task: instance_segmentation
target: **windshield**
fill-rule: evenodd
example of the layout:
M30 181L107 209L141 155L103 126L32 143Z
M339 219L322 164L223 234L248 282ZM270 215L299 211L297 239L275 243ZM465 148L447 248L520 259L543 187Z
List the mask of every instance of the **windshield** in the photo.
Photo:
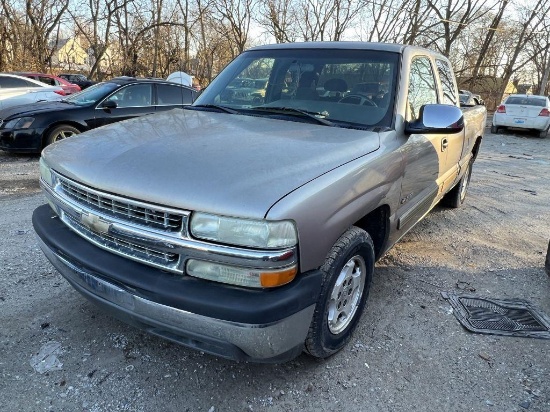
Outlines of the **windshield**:
M194 105L219 105L237 110L241 113L258 115L257 108L261 108L260 115L270 116L269 108L296 109L315 114L338 125L344 124L366 127L376 126L391 127L393 120L393 103L395 98L399 55L395 53L367 50L310 49L276 49L248 51L244 53L227 66L197 100Z
M94 85L88 88L81 92L74 94L64 100L76 105L83 106L89 105L97 103L106 96L114 90L120 86L116 84L111 82L107 82Z

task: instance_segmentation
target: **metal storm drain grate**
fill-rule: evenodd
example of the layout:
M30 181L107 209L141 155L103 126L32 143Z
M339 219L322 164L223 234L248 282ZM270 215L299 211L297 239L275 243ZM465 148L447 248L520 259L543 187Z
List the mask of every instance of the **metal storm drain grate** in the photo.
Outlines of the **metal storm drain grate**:
M464 327L472 332L498 335L550 339L550 319L528 302L520 299L493 299L464 295L460 296L447 292L442 292L442 296L451 304L455 316Z

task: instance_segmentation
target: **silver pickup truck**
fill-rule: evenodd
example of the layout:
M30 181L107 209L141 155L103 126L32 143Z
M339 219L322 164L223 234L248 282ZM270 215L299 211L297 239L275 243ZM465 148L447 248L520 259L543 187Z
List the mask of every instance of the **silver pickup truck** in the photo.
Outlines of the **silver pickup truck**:
M237 360L279 362L292 359L304 351L315 357L327 357L341 349L350 339L364 310L376 261L439 202L458 208L464 201L472 169L484 133L486 114L484 106L460 110L457 86L448 59L423 48L399 45L344 42L340 43L301 43L256 47L245 52L229 64L190 107L119 123L79 135L45 148L40 162L41 184L49 203L34 210L33 222L41 247L48 258L76 290L114 315L153 334L208 353Z

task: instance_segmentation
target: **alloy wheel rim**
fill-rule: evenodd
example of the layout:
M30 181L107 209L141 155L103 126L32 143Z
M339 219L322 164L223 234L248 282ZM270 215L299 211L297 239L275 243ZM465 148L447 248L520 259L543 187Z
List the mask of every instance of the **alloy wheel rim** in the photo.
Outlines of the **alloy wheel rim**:
M365 260L359 255L355 255L344 265L340 272L331 292L328 304L328 311L327 318L329 331L333 334L337 335L347 328L354 318L359 306L363 292L366 278L366 267Z
M77 133L71 132L73 131L62 130L61 131L57 133L54 137L53 141L56 142L70 137L75 135Z

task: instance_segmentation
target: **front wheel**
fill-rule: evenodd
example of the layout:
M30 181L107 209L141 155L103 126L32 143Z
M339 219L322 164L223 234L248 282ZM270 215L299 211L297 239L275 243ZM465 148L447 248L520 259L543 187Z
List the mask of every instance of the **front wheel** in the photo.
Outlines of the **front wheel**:
M50 131L47 136L46 141L46 145L48 145L56 142L70 137L80 133L80 131L74 127L67 125L59 125Z
M312 356L319 358L325 358L342 349L349 340L358 323L365 306L369 291L373 273L375 256L373 243L369 234L363 230L356 227L352 227L343 234L331 249L321 269L323 273L323 283L305 344L305 351Z
M461 179L459 181L442 199L444 205L453 208L458 208L463 204L466 197L467 191L471 177L473 160L468 162L467 168Z

